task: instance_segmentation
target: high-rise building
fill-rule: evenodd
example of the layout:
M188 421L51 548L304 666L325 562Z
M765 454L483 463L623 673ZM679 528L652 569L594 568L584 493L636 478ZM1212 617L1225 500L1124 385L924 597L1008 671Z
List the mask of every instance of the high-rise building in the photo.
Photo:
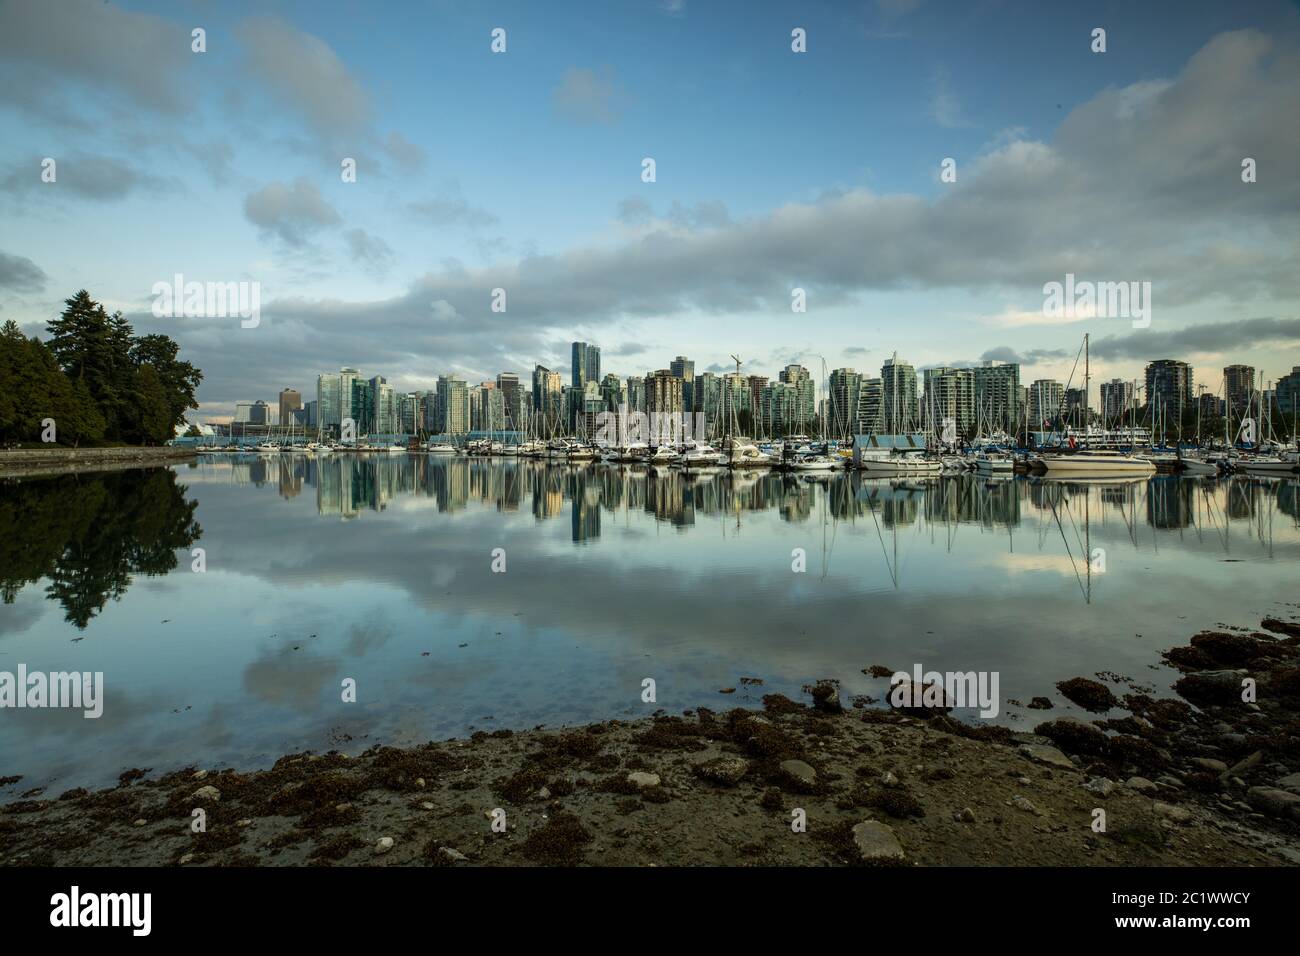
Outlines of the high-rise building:
M422 425L421 416L422 392L411 392L399 396L397 400L398 408L398 424L400 432L407 435L414 435L419 431Z
M1290 373L1278 379L1274 390L1276 403L1283 414L1290 415L1297 413L1300 408L1300 366L1294 366Z
M1024 388L1020 385L1018 364L993 360L984 362L973 369L975 394L976 422L984 431L990 432L998 430L1013 434L1018 431L1026 398Z
M524 410L523 392L518 375L511 372L502 372L496 376L496 386L502 395L502 403L505 420L505 430L523 430L525 421Z
M371 410L370 431L379 434L393 434L399 431L398 422L398 410L394 391L383 376L374 376L368 383L370 394L367 400Z
M444 435L458 435L470 431L470 412L469 391L465 382L453 375L445 375L438 378L436 386L436 418L435 431Z
M880 378L864 378L862 382L857 413L857 425L856 430L858 434L878 434L882 432L883 414L883 384Z
M1256 370L1252 366L1236 364L1224 367L1224 395L1227 407L1233 416L1238 417L1244 415L1254 400L1254 393L1256 386Z
M234 422L240 424L267 425L271 424L271 414L270 407L265 401L260 400L253 402L240 402L236 404Z
M1100 384L1100 397L1103 427L1114 427L1131 419L1131 414L1137 407L1135 383L1116 378Z
M883 409L883 430L889 434L906 434L920 427L916 372L912 365L904 360L891 358L884 361L881 372Z
M794 406L791 419L786 422L788 434L802 433L813 429L817 423L816 398L817 387L808 370L800 365L792 364L785 367L779 374L779 381L794 388Z
M1193 370L1186 362L1170 359L1152 361L1146 368L1146 396L1147 404L1157 409L1164 419L1175 423L1181 420L1184 409L1191 405L1193 398Z
M705 423L711 434L716 432L721 423L722 409L722 381L714 372L705 372L696 376L693 388L694 405L692 411L703 414Z
M685 411L683 395L683 380L670 369L662 369L646 376L646 413L663 413L679 415Z
M583 389L587 381L600 382L600 347L581 342L573 342L571 348L571 386L577 389Z
M924 370L924 413L921 417L923 421L929 418L931 428L940 433L944 419L953 418L958 437L969 433L975 424L975 380L974 371L968 368L937 367Z
M302 397L299 391L290 387L286 387L279 393L279 416L278 421L280 425L288 425L297 421L296 413L302 409Z
M858 410L860 405L863 376L850 367L832 370L829 380L829 402L826 415L830 437L845 438L857 432L858 422Z
M670 364L670 369L673 375L683 380L682 388L684 409L690 412L694 407L694 362L679 354Z
M1051 430L1062 420L1064 399L1064 385L1054 380L1035 380L1028 388L1028 418L1030 431Z
M561 427L563 420L563 389L560 374L538 364L534 370L532 391L534 416L541 434L546 437L553 434Z

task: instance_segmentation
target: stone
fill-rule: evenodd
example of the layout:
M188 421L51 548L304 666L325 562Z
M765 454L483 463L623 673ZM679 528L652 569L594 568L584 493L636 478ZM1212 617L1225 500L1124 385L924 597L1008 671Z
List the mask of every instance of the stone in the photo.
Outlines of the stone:
M628 774L627 781L641 789L645 789L661 785L659 775L654 773L641 771L635 771Z
M801 784L812 785L816 782L816 771L812 766L801 760L794 759L781 762L780 767L781 771Z
M1016 795L1011 799L1011 804L1022 811L1030 813L1036 816L1041 815L1041 811L1030 801L1026 798L1020 795Z
M143 827L147 825L147 821L143 818L138 818L132 823L136 827Z
M1076 770L1078 769L1070 759L1058 748L1048 745L1033 745L1027 744L1019 747L1019 753L1032 761L1042 764L1063 769Z
M1180 806L1159 801L1154 801L1153 810L1156 815L1181 825L1190 822L1192 818L1191 812Z
M244 818L236 821L236 826L241 828L245 828L251 825L253 821L251 818Z
M868 820L854 826L851 831L854 845L859 859L866 863L884 863L897 862L904 859L905 853L892 828L887 825L874 820Z
M1155 792L1157 788L1155 783L1148 779L1140 776L1132 776L1126 781L1125 786L1140 793L1147 794Z
M1292 773L1277 780L1276 784L1279 788L1295 792L1300 793L1300 773Z
M843 709L840 699L838 689L834 682L826 680L817 682L811 690L814 709L826 713L840 713Z
M1105 777L1094 777L1083 785L1083 789L1098 795L1106 799L1117 788L1117 784Z
M207 785L200 788L193 793L191 799L202 801L220 802L221 797L220 791L215 787L211 785Z
M725 786L735 786L748 773L749 763L745 759L730 755L724 755L696 765L695 770L696 775L707 781Z
M1234 765L1228 771L1229 775L1239 776L1253 768L1262 761L1262 752L1256 751L1251 754Z
M1212 758L1200 757L1192 759L1190 762L1192 766L1200 770L1218 773L1227 773L1228 766L1224 761Z
M205 779L208 774L208 770L202 769L197 771L192 775L192 779L198 781Z
M426 783L425 779L421 777L415 780L415 786L418 788L426 788Z
M1252 807L1274 816L1285 816L1300 821L1300 796L1285 790L1266 787L1251 787L1246 793L1246 800Z
M542 788L537 791L537 798L544 800L550 799L552 794L548 787L543 786Z
M454 863L463 862L467 862L468 858L462 853L453 848L443 846L438 849L439 854Z
M959 822L970 823L976 823L976 818L972 809L968 807L964 807L954 815Z
M886 771L881 778L881 785L888 788L899 787L899 781L895 774L890 771Z
M194 858L194 853L186 853L180 857L178 861L180 865L185 865L191 862Z
M375 854L384 854L390 852L394 845L394 839L386 836L379 839L375 847Z
M431 802L421 802L421 808L425 810L431 810L435 809L435 805Z

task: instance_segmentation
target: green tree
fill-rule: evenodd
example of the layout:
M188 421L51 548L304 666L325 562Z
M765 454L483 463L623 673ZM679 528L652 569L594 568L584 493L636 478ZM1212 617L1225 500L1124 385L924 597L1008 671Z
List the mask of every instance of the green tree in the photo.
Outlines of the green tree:
M191 364L177 358L179 347L177 343L166 335L151 334L135 338L132 344L130 354L132 362L138 367L146 365L152 366L156 372L163 388L169 416L169 428L173 429L182 423L188 410L199 408L195 392L202 379L202 373Z

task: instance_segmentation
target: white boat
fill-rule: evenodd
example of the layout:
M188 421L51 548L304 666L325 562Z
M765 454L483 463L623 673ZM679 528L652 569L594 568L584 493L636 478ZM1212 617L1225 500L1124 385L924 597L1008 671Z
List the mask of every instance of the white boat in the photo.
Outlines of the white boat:
M766 467L771 466L774 462L772 457L761 451L756 444L747 438L733 437L726 440L723 451L724 463L731 468L743 468Z
M938 459L928 458L918 451L899 453L895 453L888 449L875 449L861 453L859 469L869 475L888 476L911 475L940 475L943 465Z
M683 467L689 469L696 469L713 467L722 464L725 456L707 443L692 443L686 447L680 456L680 462Z
M985 451L976 456L975 464L976 472L982 475L1009 475L1014 474L1014 460L1010 455Z
M1070 454L1042 455L1040 465L1048 478L1133 477L1145 477L1155 474L1156 466L1150 461L1111 450L1095 449L1085 449Z
M1220 473L1219 460L1198 456L1186 456L1180 458L1179 463L1182 473L1190 475L1207 476L1216 476Z
M255 450L260 454L278 454L280 451L280 446L269 442L258 443Z
M648 450L648 444L641 442L632 442L611 448L607 456L608 461L622 463L630 463L644 461Z
M444 455L452 455L456 454L456 449L454 445L443 443L428 443L427 450L427 454Z
M406 454L408 450L407 446L399 443L394 443L384 447L382 450L388 454L393 455Z
M654 448L644 459L647 464L663 466L672 464L678 461L679 457L677 451L670 446L666 445L659 445Z
M1235 465L1235 470L1251 474L1276 475L1286 475L1300 473L1300 459L1297 452L1290 452L1277 456L1256 456L1239 458Z
M842 470L843 466L842 460L824 455L809 454L807 455L797 455L787 459L782 462L783 469L798 473L829 473Z

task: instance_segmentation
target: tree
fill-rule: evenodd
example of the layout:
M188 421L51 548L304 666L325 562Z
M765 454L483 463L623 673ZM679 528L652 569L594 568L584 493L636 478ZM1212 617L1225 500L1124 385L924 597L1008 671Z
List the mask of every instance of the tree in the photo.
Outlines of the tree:
M158 334L149 334L134 339L130 352L130 358L137 367L147 365L152 366L158 375L166 397L169 419L169 428L174 429L183 422L187 411L198 408L195 392L202 379L202 373L191 364L177 359L179 345L167 336Z

